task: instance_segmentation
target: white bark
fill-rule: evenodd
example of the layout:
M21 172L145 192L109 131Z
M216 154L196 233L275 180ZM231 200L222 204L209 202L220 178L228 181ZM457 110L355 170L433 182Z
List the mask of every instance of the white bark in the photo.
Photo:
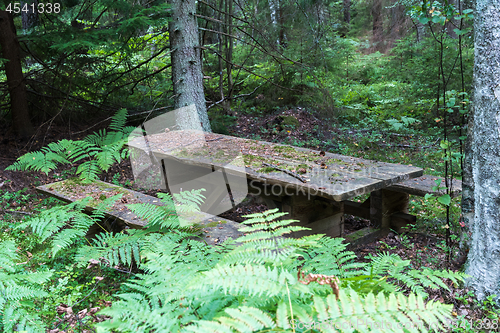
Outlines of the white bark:
M474 219L472 225L472 241L468 260L467 274L472 276L467 282L475 291L479 299L483 299L487 295L493 294L500 295L500 88L500 0L477 0L476 5L475 31L474 106L473 123L474 133L472 140L472 173L474 185Z

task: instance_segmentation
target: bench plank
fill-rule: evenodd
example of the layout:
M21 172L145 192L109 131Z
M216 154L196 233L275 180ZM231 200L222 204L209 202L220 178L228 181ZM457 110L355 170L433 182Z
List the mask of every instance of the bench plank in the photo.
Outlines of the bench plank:
M406 193L413 195L420 196L425 196L426 194L430 194L441 195L445 194L445 190L435 191L432 190L432 187L436 186L435 180L441 180L441 187L445 186L444 178L436 176L426 175L416 178L407 180L400 183L394 184L389 187L389 189L394 191ZM453 184L452 192L450 196L453 198L461 194L462 188L462 181L453 178L452 186Z
M132 228L143 228L147 222L141 219L126 207L126 204L137 203L148 203L156 205L163 205L160 199L132 190L98 180L88 185L87 189L93 192L92 198L98 197L103 194L109 197L118 193L123 193L121 204L115 205L105 212L105 216L109 218L115 218L120 222ZM243 226L237 222L202 212L195 212L187 219L192 222L194 226L202 228L201 233L207 243L211 245L221 243L230 237L234 239L243 234L237 230ZM57 198L63 201L70 203L79 199L76 193L72 195L69 189L75 185L74 180L69 179L58 182L44 185L36 187L37 191ZM96 207L89 203L90 205L85 207L86 212L91 213Z

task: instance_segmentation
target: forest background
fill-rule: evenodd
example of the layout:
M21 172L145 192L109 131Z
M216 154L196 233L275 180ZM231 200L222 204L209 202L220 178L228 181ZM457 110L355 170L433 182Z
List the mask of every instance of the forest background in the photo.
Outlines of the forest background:
M290 144L365 158L421 166L429 174L461 179L464 162L464 144L472 81L473 47L472 4L467 2L365 1L293 1L289 0L245 1L198 1L196 13L201 52L202 80L211 128L215 132ZM0 13L0 43L2 54L0 76L0 115L5 151L15 152L14 156L3 155L4 166L13 163L16 157L63 137L77 139L109 123L110 117L123 109L128 109L128 124L136 125L174 108L175 98L168 24L173 19L169 3L158 1L70 1L50 5L40 2L3 2ZM21 250L16 253L32 268L38 266L55 269L41 293L54 289L56 295L70 293L64 302L55 296L43 306L36 302L12 305L14 309L37 308L47 327L65 326L91 330L98 317L83 314L82 319L66 310L80 303L90 314L97 304L115 301L117 292L129 291L124 283L128 277L107 266L114 282L112 293L99 283L98 274L84 270L73 262L80 245L65 244L68 253L58 259L50 256L51 248L35 245L41 235L11 226L23 217L59 204L55 200L41 199L29 189L20 189L12 173L4 173L0 182L4 205L3 216L4 241L15 240ZM410 268L460 268L467 246L467 222L460 218L460 202L446 195L436 198L412 199L411 212L419 216L419 223L410 234L392 236L373 247L369 252L409 253L408 257L421 258ZM490 298L470 304L470 292L460 289L456 294L438 295L441 301L454 302L454 317L496 320L497 312ZM75 167L45 175L32 173L18 183L36 185L51 179L62 179L75 171ZM133 186L122 162L105 176L118 183ZM32 325L19 315L12 321L28 328ZM429 238L433 246L428 256L422 257L429 249ZM188 327L189 321L178 323L180 327Z

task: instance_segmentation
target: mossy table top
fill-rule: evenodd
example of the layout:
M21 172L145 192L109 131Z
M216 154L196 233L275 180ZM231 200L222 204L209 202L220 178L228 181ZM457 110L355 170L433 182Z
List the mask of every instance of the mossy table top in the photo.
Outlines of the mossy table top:
M353 197L381 189L402 181L421 176L424 171L419 167L369 160L292 146L240 138L218 134L187 130L182 131L168 131L158 134L137 137L129 141L133 159L135 149L152 154L159 160L166 158L187 164L207 167L224 168L226 172L265 184L292 187L298 190L338 201L348 200Z

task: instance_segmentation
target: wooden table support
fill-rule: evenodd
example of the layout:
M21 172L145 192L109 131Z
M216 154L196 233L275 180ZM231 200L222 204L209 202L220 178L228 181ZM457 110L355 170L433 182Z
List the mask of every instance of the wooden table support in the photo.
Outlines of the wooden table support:
M370 220L375 227L380 228L390 228L391 224L391 214L398 212L408 213L409 198L408 194L393 191L385 189L374 191L370 193Z

